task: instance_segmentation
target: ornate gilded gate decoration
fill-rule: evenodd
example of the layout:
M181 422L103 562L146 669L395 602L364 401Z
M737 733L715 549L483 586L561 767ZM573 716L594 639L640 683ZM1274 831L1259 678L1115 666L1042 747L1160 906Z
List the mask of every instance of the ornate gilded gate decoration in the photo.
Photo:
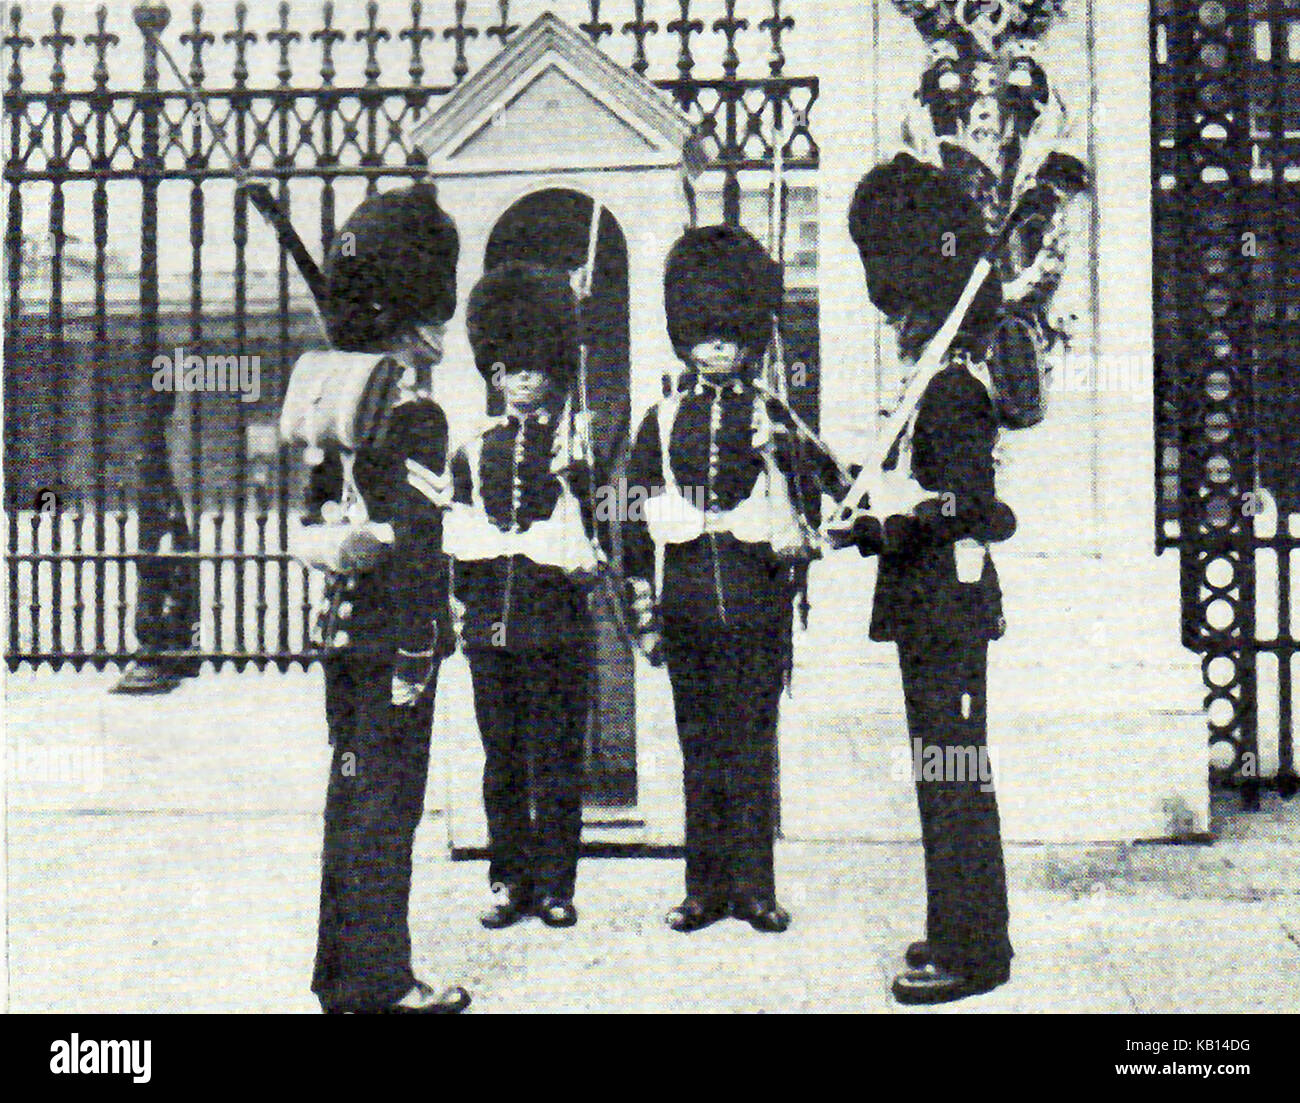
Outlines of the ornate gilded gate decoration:
M1297 361L1297 191L1300 170L1295 141L1300 104L1296 38L1300 7L1294 0L1154 0L1151 19L1152 135L1155 307L1156 548L1177 548L1180 554L1183 644L1202 654L1212 759L1220 775L1241 785L1247 805L1257 804L1262 775L1276 735L1276 781L1284 794L1296 791L1292 739L1297 641L1291 613L1292 567L1300 567L1300 481L1297 477L1300 371ZM1260 733L1264 714L1276 729Z
M312 659L306 629L313 582L286 553L297 461L276 444L273 427L287 368L302 348L318 340L305 295L283 252L264 280L248 260L271 234L249 211L246 194L232 191L229 151L273 182L283 205L311 184L322 246L330 241L349 184L370 190L424 174L424 157L409 141L414 122L517 31L508 0L498 0L492 26L471 25L465 0L410 1L407 26L392 31L379 25L379 4L348 4L362 25L343 28L335 3L257 5L270 28L254 29L248 4L235 5L233 27L211 28L202 7L148 3L97 8L93 28L73 36L64 6L9 4L3 42L9 57L5 110L6 393L7 662L105 666L131 657L140 623L136 601L154 595L145 620L166 641L152 652L187 660L280 665ZM582 30L676 99L697 122L710 169L722 173L724 214L739 221L741 170L770 168L780 134L786 169L815 169L819 154L809 126L818 79L787 75L785 46L796 25L781 0L767 0L755 27L736 15L735 0L714 0L705 21L702 0L659 0L676 18L651 20L645 1L591 2ZM263 370L258 398L187 393L185 403L151 386L152 364L175 349L256 355ZM147 31L158 33L222 131L216 135L171 80ZM111 64L127 48L143 57L141 86L115 88ZM722 71L700 76L694 51L702 36L718 36ZM188 190L188 233L168 219L164 190ZM170 290L159 258L189 253L189 280ZM214 286L211 258L233 242L232 286ZM138 270L119 272L119 241L139 226ZM649 46L662 40L677 47L672 70L652 74ZM355 51L362 84L339 84L343 51ZM90 231L82 241L68 227L84 204ZM447 83L427 82L435 61L449 65ZM110 198L128 195L130 220L110 208ZM740 76L746 49L762 76ZM48 234L31 233L48 202ZM38 64L49 71L45 82L27 75Z

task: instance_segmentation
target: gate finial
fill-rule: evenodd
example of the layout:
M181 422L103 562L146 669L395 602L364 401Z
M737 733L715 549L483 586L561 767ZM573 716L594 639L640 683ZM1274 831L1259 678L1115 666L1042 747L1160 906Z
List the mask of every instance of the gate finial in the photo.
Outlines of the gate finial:
M518 25L509 23L509 0L497 0L499 15L499 23L486 29L486 36L498 38L500 47L505 47L511 35L518 29Z
M703 33L703 22L689 17L690 0L678 0L680 16L665 26L668 33L678 35L681 42L677 64L681 79L688 80L695 63L690 48L690 34Z
M458 84L470 70L465 51L465 43L468 39L477 38L479 33L476 27L468 26L464 22L468 0L455 0L455 25L442 31L444 40L455 39L456 55L453 67L453 74Z
M599 45L600 39L604 36L613 33L612 25L600 20L600 14L601 0L588 0L590 18L588 22L579 24L579 28L590 36L594 44Z
M83 39L84 43L94 46L96 58L93 74L93 79L98 92L106 89L109 78L107 63L107 51L110 46L116 45L121 41L117 35L106 32L107 8L102 4L96 8L96 21L97 29L95 33L85 35ZM18 9L14 8L16 15Z
M66 78L66 72L63 62L64 52L67 46L75 44L76 37L63 32L64 7L56 3L51 12L53 27L52 32L41 37L41 44L51 48L54 54L50 77L52 88L56 93L62 91Z
M781 14L781 0L772 0L772 15L759 22L759 29L767 31L771 37L771 49L767 58L772 76L779 76L784 68L785 60L781 39L784 32L794 28L794 18Z
M11 26L11 33L4 38L4 44L12 50L12 61L9 74L10 89L16 92L21 90L23 75L21 67L21 49L33 47L35 43L32 37L21 34L22 9L16 4L10 8Z
M739 65L739 56L736 49L736 38L738 33L749 28L749 20L742 18L737 18L735 14L736 0L725 0L725 16L714 21L712 28L715 33L720 32L725 36L726 46L723 58L724 73L729 78L735 78Z
M196 88L204 84L205 74L202 58L203 46L215 43L214 35L202 29L203 9L201 3L193 3L191 11L192 29L180 35L180 43L190 45L192 49L192 57L189 71L190 81Z
M246 84L249 73L246 54L247 44L257 41L257 34L246 30L247 5L241 2L236 5L235 12L236 26L234 30L225 32L222 37L225 42L233 43L235 47L235 60L232 69L232 78L236 87L242 89Z
M411 46L411 58L408 70L412 85L421 85L425 69L422 58L422 44L435 37L435 30L421 25L421 21L423 6L420 0L411 0L411 26L400 31L398 35L399 39L409 41Z
M311 33L309 37L311 41L321 43L322 55L320 74L324 86L332 85L336 72L333 56L334 45L346 38L345 33L333 26L333 0L327 0L322 9L323 27Z
M634 55L631 67L634 71L643 76L648 68L648 62L645 52L645 41L648 35L657 33L659 29L657 21L644 19L645 0L634 0L634 11L635 19L624 24L621 29L623 34L633 34L635 43Z
M292 78L292 69L289 56L289 45L301 40L300 32L289 29L290 4L286 0L281 0L279 7L279 27L266 33L266 39L278 45L279 49L279 57L277 71L277 79L282 86L287 86Z
M390 39L389 31L377 26L378 5L376 0L369 0L366 7L367 19L367 27L354 32L354 39L359 42L365 41L367 51L364 72L367 85L376 85L381 72L377 57L377 47L379 43Z

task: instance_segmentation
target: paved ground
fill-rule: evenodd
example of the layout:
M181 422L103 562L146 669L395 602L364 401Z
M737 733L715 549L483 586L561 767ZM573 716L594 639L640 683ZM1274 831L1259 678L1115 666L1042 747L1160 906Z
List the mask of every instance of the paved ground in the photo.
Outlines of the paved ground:
M6 724L10 746L7 831L9 1006L13 1011L314 1011L307 986L313 949L324 754L312 677L292 674L261 686L301 705L280 710L275 727L247 723L262 675L214 675L170 698L148 703L102 697L110 677L43 674L9 678ZM486 899L484 864L448 861L442 816L431 811L418 836L412 911L417 969L432 979L465 982L475 993L477 1011L857 1011L905 1013L886 994L902 945L920 933L924 893L916 844L782 843L778 883L796 921L783 936L760 935L733 920L688 937L664 929L659 916L680 895L681 863L656 860L588 860L580 873L578 928L554 932L533 921L506 932L486 933L473 918ZM1300 1009L1300 800L1267 799L1264 811L1247 818L1229 797L1216 802L1218 842L1211 846L1015 846L1007 848L1016 963L1009 986L942 1011L1292 1011ZM81 746L76 774L40 754ZM93 732L118 731L95 752Z

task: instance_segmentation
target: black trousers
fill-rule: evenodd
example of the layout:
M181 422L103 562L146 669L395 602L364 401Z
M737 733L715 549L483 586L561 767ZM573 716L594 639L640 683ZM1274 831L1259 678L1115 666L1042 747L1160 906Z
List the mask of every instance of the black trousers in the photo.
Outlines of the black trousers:
M665 651L683 760L685 809L686 893L709 906L755 898L770 899L775 895L774 870L776 730L780 694L783 687L784 637L778 632L721 626L705 628L670 624L665 625Z
M491 856L489 882L505 884L524 894L573 898L581 837L583 750L589 703L591 668L589 652L580 646L551 651L511 652L487 649L468 650L477 722L485 754L483 790Z
M436 674L422 700L407 708L391 705L392 662L345 655L326 660L326 707L333 752L326 798L318 940L312 989L325 1009L368 1009L393 1003L413 985L408 911L414 835L424 809Z
M141 653L198 648L195 632L198 622L198 566L188 560L142 556L137 563L137 604L134 626ZM147 441L137 461L139 537L138 544L143 552L157 552L168 535L174 552L191 551L195 547L167 457L166 422L155 415L147 424L153 427L154 438Z
M1008 935L1008 907L998 808L987 753L987 640L937 640L898 644L919 807L927 889L927 938L936 964L959 971L1008 963L1013 955Z

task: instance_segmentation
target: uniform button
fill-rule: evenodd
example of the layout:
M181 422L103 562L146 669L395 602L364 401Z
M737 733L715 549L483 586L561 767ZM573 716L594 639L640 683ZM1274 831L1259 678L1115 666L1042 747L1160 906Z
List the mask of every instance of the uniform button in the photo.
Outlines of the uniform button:
M338 606L338 617L345 620L350 618L353 612L353 606L351 602L343 601Z
M337 648L344 648L348 646L350 642L350 637L348 632L340 630L334 634L333 642L333 646Z

